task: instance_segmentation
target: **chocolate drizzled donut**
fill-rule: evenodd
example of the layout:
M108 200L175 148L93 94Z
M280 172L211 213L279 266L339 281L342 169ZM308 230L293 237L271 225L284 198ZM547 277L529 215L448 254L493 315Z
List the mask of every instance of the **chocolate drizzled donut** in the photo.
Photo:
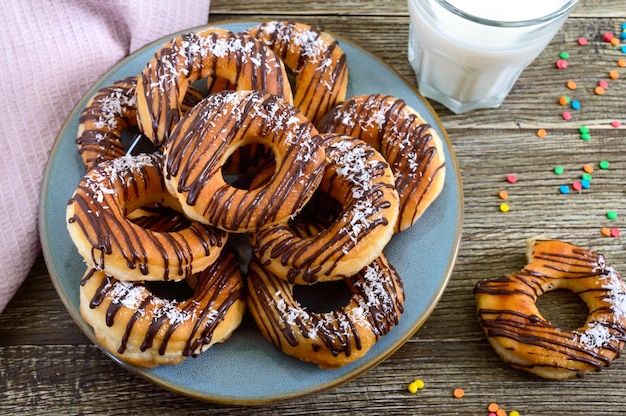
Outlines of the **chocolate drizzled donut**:
M288 102L292 102L292 95L288 79L282 62L271 49L261 42L249 36L215 28L209 28L195 32L180 35L158 49L139 77L136 91L139 127L141 131L159 147L166 143L171 132L182 116L181 102L190 84L195 81L205 78L221 78L228 81L238 90L263 90L283 98Z
M445 177L445 159L442 142L436 131L413 109L400 99L380 94L355 96L333 108L316 124L320 132L344 134L358 138L368 143L381 152L390 165L396 181L396 188L400 197L400 216L395 230L401 231L413 225L427 208L437 197L443 188Z
M489 341L499 355L510 365L546 378L557 379L579 377L591 371L597 371L610 364L620 353L626 341L626 285L615 269L610 266L602 255L574 245L556 240L529 240L527 254L529 263L520 271L504 277L478 282L475 287L478 317ZM589 307L589 314L584 325L572 332L558 328L542 316L535 303L538 297L549 290L566 289L578 295Z
M294 73L294 105L300 109L310 121L316 122L334 106L345 99L348 80L348 70L346 56L341 49L337 40L327 33L314 26L290 21L272 21L263 23L244 32L260 40L270 47Z

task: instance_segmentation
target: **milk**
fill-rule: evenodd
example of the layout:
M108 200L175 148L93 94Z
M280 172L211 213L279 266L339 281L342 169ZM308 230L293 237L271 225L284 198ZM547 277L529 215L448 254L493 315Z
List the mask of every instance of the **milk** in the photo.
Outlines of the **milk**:
M472 16L468 17L460 16L439 4L442 0L408 0L411 22L409 40L409 59L418 77L418 88L423 95L440 102L457 114L477 108L487 108L500 106L524 68L536 58L550 41L566 19L577 0L449 0L448 4ZM547 20L543 17L556 14Z

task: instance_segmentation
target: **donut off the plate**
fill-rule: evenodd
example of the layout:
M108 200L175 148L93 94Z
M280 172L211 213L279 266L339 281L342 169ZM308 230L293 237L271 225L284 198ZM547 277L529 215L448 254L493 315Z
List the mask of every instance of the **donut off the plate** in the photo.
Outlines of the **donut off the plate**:
M564 379L578 377L607 366L620 355L626 341L626 284L616 270L608 264L604 256L566 242L556 240L530 239L527 244L528 263L521 271L500 278L478 282L474 289L479 320L490 343L503 360L512 366L548 379ZM544 318L535 304L538 297L547 292L556 289L566 289L578 295L590 309L585 325L573 331L560 329Z

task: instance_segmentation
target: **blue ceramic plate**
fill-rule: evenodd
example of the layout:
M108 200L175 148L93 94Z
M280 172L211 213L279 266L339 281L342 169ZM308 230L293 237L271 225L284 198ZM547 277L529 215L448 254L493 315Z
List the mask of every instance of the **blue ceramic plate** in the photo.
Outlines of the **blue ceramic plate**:
M263 338L248 316L227 343L215 345L196 359L191 358L178 365L167 365L152 369L138 368L118 361L121 366L164 388L201 400L229 404L261 404L315 393L341 384L376 366L393 353L413 335L429 316L439 300L448 282L456 258L462 227L462 192L458 167L449 139L433 109L409 82L384 63L350 41L337 37L347 55L349 70L348 97L361 94L383 93L402 98L436 128L443 139L447 166L446 182L441 194L414 227L395 236L384 252L402 277L406 294L405 311L398 326L376 344L364 358L340 369L325 370L282 354ZM84 172L75 142L79 116L87 101L97 90L121 78L140 73L153 54L170 36L150 44L117 64L88 91L71 114L61 130L51 153L45 176L40 207L40 232L43 251L50 275L58 294L76 323L93 342L98 345L91 328L79 314L79 282L85 270L85 265L70 239L65 222L66 205ZM216 25L236 32L252 26L257 22L229 22Z

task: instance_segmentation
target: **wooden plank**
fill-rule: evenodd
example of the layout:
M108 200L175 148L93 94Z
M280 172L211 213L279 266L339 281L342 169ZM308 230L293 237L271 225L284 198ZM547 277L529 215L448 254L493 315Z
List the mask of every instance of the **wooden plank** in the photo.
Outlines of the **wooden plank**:
M345 16L364 16L368 15L375 16L408 16L407 0L352 0L339 2L332 0L318 1L296 0L281 0L277 1L269 0L260 0L252 2L243 2L227 0L212 0L210 13L252 16L260 16L270 14L286 14L306 17L316 15ZM609 2L596 0L581 0L573 12L573 16L588 17L605 17L609 16L626 17L626 8L622 0Z

